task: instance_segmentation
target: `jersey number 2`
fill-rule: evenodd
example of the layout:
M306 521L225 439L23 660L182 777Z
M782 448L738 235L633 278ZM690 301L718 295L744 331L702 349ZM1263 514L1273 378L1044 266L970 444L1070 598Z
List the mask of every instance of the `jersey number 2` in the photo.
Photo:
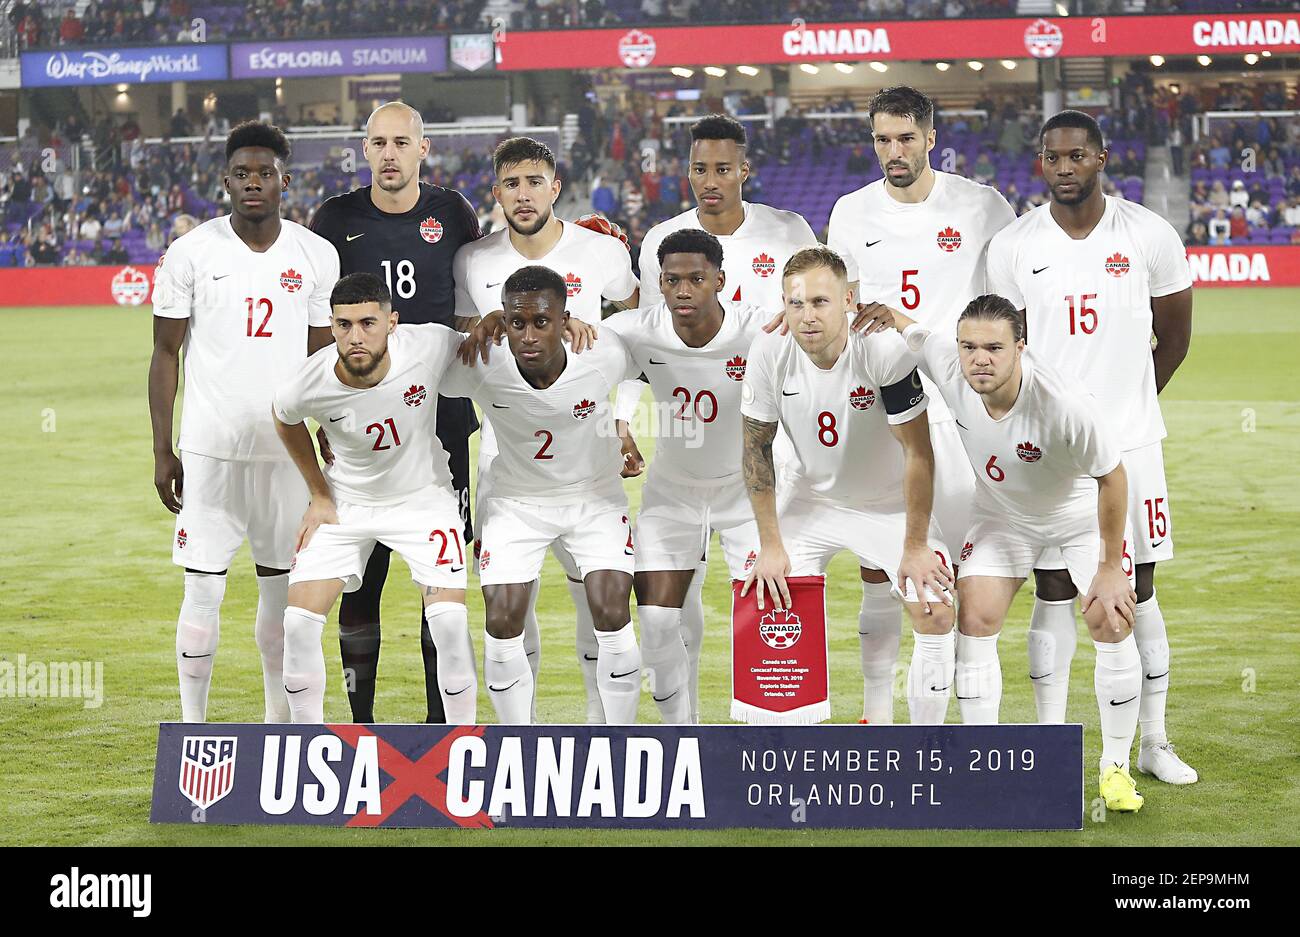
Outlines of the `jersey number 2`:
M272 303L268 298L255 299L247 296L246 300L247 308L247 337L272 337L272 333L267 328L272 312ZM258 326L254 330L254 313L255 307L259 312L264 308L265 314Z

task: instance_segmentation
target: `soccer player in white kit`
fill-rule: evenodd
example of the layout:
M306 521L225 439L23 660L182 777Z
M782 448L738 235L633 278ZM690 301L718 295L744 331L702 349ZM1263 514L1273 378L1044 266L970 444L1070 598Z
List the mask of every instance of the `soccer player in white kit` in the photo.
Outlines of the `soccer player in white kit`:
M769 315L757 306L718 300L731 292L723 269L724 253L718 238L700 229L680 229L663 238L656 251L663 301L651 308L619 313L604 321L601 334L616 333L648 381L659 409L659 436L635 524L636 552L635 586L643 665L652 672L652 694L666 723L699 722L698 667L690 667L680 621L685 600L710 532L718 530L731 579L743 579L758 554L757 530L741 474L740 397L750 347ZM699 643L692 649L698 665Z
M593 329L600 323L602 298L621 308L635 308L640 294L627 247L617 238L556 217L552 209L561 192L554 155L545 144L527 137L514 137L499 144L493 155L496 180L492 193L503 209L508 226L460 248L453 265L457 316L483 317L474 335L501 334L501 318L492 314L501 310L502 285L513 272L527 265L541 264L557 272L565 282L569 330L577 342L574 349L580 353ZM592 615L577 567L559 544L552 550L567 574L569 592L575 604L577 654L588 696L588 722L603 722L596 676L597 649L593 639ZM491 424L493 414L486 412L480 443L476 500L481 502L491 490L491 468L499 450ZM535 608L539 580L529 598L525 634L528 656L535 680L540 662L540 639ZM578 330L584 322L592 329Z
M479 574L486 606L485 681L502 724L527 724L534 721L534 677L525 647L525 616L547 550L557 543L574 566L591 608L597 687L606 724L630 724L636 720L641 684L641 661L629 608L635 557L627 501L619 474L620 450L607 400L618 383L641 372L616 334L607 334L582 355L573 354L562 341L567 318L565 279L549 267L531 264L508 275L502 293L503 318L510 354L497 353L481 364L456 362L444 376L440 391L446 396L472 396L495 423L500 446L492 467L491 489L479 498L480 536Z
M1075 379L1097 398L1122 451L1129 484L1129 517L1135 536L1137 609L1134 633L1143 664L1138 769L1171 784L1196 782L1198 774L1177 756L1166 735L1165 708L1170 666L1167 631L1154 591L1155 562L1172 558L1172 528L1161 441L1167 434L1156 398L1184 358L1190 343L1192 306L1191 277L1180 236L1164 219L1141 205L1102 194L1098 178L1108 156L1097 121L1080 111L1065 111L1047 120L1040 135L1043 170L1052 201L1026 214L996 236L989 250L990 288L1026 311L1028 342L1036 357ZM1035 569L1037 599L1031 623L1030 665L1040 722L1064 722L1069 668L1075 645L1074 586L1060 569L1060 560L1048 556Z
M176 515L172 561L185 569L184 594L177 625L176 652L183 721L205 721L227 571L243 540L248 539L256 568L259 596L254 631L263 666L266 723L289 722L290 712L281 677L284 612L297 525L309 496L275 434L269 408L276 385L294 373L310 352L329 344L329 294L339 274L339 259L333 245L303 227L279 217L280 198L290 182L288 141L277 127L249 121L233 129L226 143L227 168L224 185L231 198L231 214L203 223L174 241L158 265L153 296L154 350L149 373L149 402L153 431L155 484L163 504ZM178 458L173 451L173 414L182 348L184 352L185 390Z
M936 145L933 101L913 88L902 86L881 90L869 104L872 140L885 177L839 198L831 212L826 243L843 257L858 303L880 302L894 307L941 334L952 334L957 316L970 300L985 292L986 247L994 234L1015 219L1015 213L997 189L930 167L929 154ZM956 564L968 524L975 483L964 458L952 417L942 397L927 387L930 403L927 411L935 460L934 515L950 564ZM897 656L902 620L884 585L864 581L859 630L864 677L864 720L869 723L892 722L892 662Z
M912 349L921 353L920 367L948 403L978 485L969 530L960 554L956 692L965 724L996 724L1003 685L996 643L1013 598L1044 549L1055 548L1061 553L1069 576L1083 597L1083 611L1097 651L1094 682L1101 722L1100 790L1109 810L1134 811L1143 805L1127 767L1136 727L1142 670L1132 631L1135 602L1132 557L1127 554L1127 484L1119 449L1090 396L1079 393L1072 380L1025 352L1023 320L1013 304L1000 296L986 295L974 299L959 316L955 336L923 328L903 314L895 313L895 323Z
M439 324L399 325L388 288L376 275L359 271L339 280L331 297L334 346L319 350L274 393L275 428L311 492L311 500L299 530L284 621L284 685L295 723L322 723L326 676L321 636L326 617L341 593L360 588L372 549L381 542L404 558L422 595L424 616L437 649L439 687L448 724L473 724L476 720L477 682L465 604L468 552L446 454L436 434L436 404L440 380L455 357L464 336ZM327 427L334 460L323 473L305 421L308 417Z
M916 641L908 682L908 700L913 724L939 724L944 722L954 670L953 611L946 590L953 583L931 515L934 464L925 412L927 403L912 353L895 333L864 335L850 331L848 315L853 306L842 259L826 246L796 252L784 269L788 334L764 334L751 346L742 395L744 447L743 470L761 541L759 560L746 578L744 594L757 582L759 608L763 609L765 590L778 608L789 606L785 576L823 575L831 558L843 548L854 552L867 581L883 583L902 599L913 622ZM779 424L789 436L794 452L778 494L771 449Z
M726 291L719 297L724 301L762 307L774 316L783 312L780 274L787 260L798 250L819 244L807 221L797 213L743 200L743 186L751 171L747 158L747 135L743 123L725 114L712 114L693 123L687 177L697 206L652 227L643 239L640 256L641 291L640 309L651 309L664 300L657 249L671 233L685 229L701 229L715 236L722 245ZM691 686L697 687L704 618L701 593L707 568L702 554L682 607L681 623L689 654ZM620 388L615 404L615 415L630 467L624 466L624 476L638 475L645 465L629 428L642 394L638 384ZM698 721L698 697L692 696L693 721Z

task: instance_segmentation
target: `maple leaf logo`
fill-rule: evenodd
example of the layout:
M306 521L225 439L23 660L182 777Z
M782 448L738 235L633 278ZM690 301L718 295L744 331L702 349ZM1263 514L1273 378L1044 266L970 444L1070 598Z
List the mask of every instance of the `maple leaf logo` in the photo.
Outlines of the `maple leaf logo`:
M581 292L582 286L582 282L580 277L572 273L567 273L565 277L566 292L569 297L577 296Z
M779 650L788 649L797 643L802 633L802 624L798 616L788 609L776 609L764 616L760 621L759 630L760 637L769 647Z
M854 409L866 411L874 404L876 397L874 390L860 385L856 388L851 390L849 394L849 400L851 405Z
M291 293L296 292L302 288L303 284L303 277L291 268L280 274L280 284L282 288Z
M425 387L422 385L413 385L404 393L403 397L405 404L410 407L418 407L423 403L427 396Z
M745 375L747 362L743 357L736 355L725 363L725 372L727 377L734 381L742 381Z
M962 240L960 232L949 226L939 232L937 236L937 244L944 251L950 253L955 251L961 246Z
M435 218L431 216L422 221L419 227L419 232L422 239L429 243L434 244L438 243L441 239L443 235L443 225Z
M753 259L752 264L753 270L755 274L763 278L768 278L774 274L776 267L775 260L765 252L760 252L760 254Z
M1042 451L1030 442L1022 442L1016 446L1016 452L1019 459L1027 463L1033 463L1039 461L1042 456Z
M1130 270L1130 264L1129 259L1117 251L1105 260L1104 268L1108 274L1117 278L1124 276Z
M188 538L187 534L184 528L181 528L178 532L176 538L178 547L183 549L186 546Z
M595 403L585 398L573 406L573 414L576 419L583 420L587 419L594 411L596 407Z
M967 541L963 546L960 553L960 560L963 562L969 559L973 551L973 542Z

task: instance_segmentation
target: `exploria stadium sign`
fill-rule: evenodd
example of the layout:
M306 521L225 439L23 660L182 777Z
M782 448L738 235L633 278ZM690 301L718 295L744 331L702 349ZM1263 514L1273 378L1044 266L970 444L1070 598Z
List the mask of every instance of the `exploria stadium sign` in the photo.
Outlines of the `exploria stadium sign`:
M21 83L23 87L76 86L95 84L167 82L194 80L223 80L227 78L227 49L225 45L196 45L168 47L65 50L21 53Z
M409 37L391 37L370 39L255 43L236 43L231 46L231 78L301 77L390 73L441 72L446 68L446 37L417 38Z
M160 726L151 821L171 823L278 824L361 827L547 827L692 829L725 828L898 828L1081 829L1083 806L1081 725L925 726L530 726L338 725L310 726L169 723Z

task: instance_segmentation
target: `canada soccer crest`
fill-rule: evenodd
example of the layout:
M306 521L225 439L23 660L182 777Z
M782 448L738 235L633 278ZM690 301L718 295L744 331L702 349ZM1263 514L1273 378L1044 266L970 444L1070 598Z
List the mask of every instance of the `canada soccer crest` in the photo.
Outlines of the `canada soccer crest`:
M291 268L280 274L280 284L282 288L291 293L296 292L302 288L303 284L303 277L293 269Z
M1130 262L1127 257L1118 252L1116 252L1106 259L1104 266L1107 273L1112 276L1118 278L1123 276L1129 272L1130 266Z
M179 789L198 809L206 810L228 795L233 788L237 737L187 737L183 739L179 779Z
M746 359L737 355L726 362L725 367L726 376L730 379L737 382L742 381L745 375L747 363Z
M1042 456L1042 452L1040 448L1031 443L1026 441L1017 445L1016 450L1017 455L1020 460L1027 463L1034 463L1040 460Z
M184 528L181 528L177 533L176 537L177 547L183 549L185 547L188 541L188 535Z
M871 408L875 401L876 397L874 390L863 386L858 386L850 391L849 396L849 402L854 409L865 411Z
M753 258L752 265L753 272L760 277L766 279L774 274L776 267L775 260L765 252L761 252L759 255Z
M148 295L149 289L149 280L147 274L131 266L126 266L113 277L110 287L113 300L120 305L129 306L137 306L142 304Z
M960 561L964 562L969 559L973 551L973 542L967 541L963 546L960 553Z
M757 556L756 552L751 550L747 556L744 564L743 571L747 573L756 565Z
M417 407L421 405L426 398L426 388L422 385L413 385L403 395L404 403L409 407Z
M582 280L578 275L571 273L567 273L564 278L567 296L574 297L580 293L582 288Z
M939 248L945 252L951 253L960 248L962 241L961 233L949 226L938 232L937 243Z
M479 562L479 567L480 571L485 570L489 566L491 557L489 551L483 550L480 555Z
M419 232L422 239L431 244L436 244L443 238L443 224L435 218L431 216L420 223Z
M1035 58L1051 58L1059 54L1063 44L1064 35L1060 27L1044 19L1038 18L1025 30L1024 37L1026 48L1030 55Z
M618 44L618 53L621 60L626 67L633 68L643 68L647 66L653 61L656 51L656 44L654 39L650 34L638 29L633 29L621 37Z
M593 413L596 408L596 404L585 398L573 406L573 416L579 420L585 420Z
M778 609L769 613L762 618L759 625L759 634L764 643L777 650L783 650L794 646L798 641L802 633L802 625L798 616L788 609Z

